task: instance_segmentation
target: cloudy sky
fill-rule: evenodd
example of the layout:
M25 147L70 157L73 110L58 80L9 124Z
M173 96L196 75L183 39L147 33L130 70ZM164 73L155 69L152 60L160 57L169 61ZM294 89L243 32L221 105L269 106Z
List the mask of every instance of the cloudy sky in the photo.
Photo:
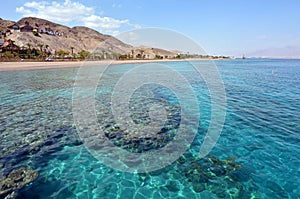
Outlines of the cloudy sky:
M115 0L70 0L42 1L14 0L5 5L5 9L1 8L0 18L8 19L17 21L24 16L34 16L46 19L69 26L84 25L104 33L115 35L122 32L138 28L151 27L164 28L182 33L195 41L203 47L209 54L242 56L242 54L253 56L300 57L300 14L299 10L300 6L300 1L296 0L253 0L249 1L233 0L222 0L204 1L200 0L184 1L173 1L167 0L163 1L155 0L148 1L126 0L121 1Z

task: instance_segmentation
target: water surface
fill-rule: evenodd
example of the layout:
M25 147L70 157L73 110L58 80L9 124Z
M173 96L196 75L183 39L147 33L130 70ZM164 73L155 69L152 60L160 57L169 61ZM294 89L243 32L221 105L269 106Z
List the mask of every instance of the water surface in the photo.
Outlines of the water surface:
M178 70L188 79L196 94L201 114L200 127L196 129L197 135L189 150L177 161L165 168L146 174L134 174L117 171L104 165L90 154L79 139L72 116L72 90L78 68L74 68L5 72L0 73L0 170L3 176L15 168L28 167L39 172L39 177L32 183L19 190L17 198L252 198L300 198L300 99L300 60L295 60L248 59L244 60L224 60L215 62L223 79L226 91L227 103L227 116L222 133L215 147L210 153L210 157L202 160L197 159L197 155L210 121L210 97L205 83L197 73L189 68L187 62L177 62L163 63ZM103 81L99 83L96 95L96 106L99 123L111 122L111 113L107 107L112 89L120 76L136 65L127 64L110 67L108 72L103 77ZM151 102L168 103L171 112L179 104L175 94L168 89L151 87L153 95L151 100L138 96L148 96L137 92L131 103L140 105L134 115L136 120L142 120L147 123L147 115L143 109ZM145 148L136 149L121 143L118 147L124 147L131 151L142 152ZM176 123L178 115L174 114L172 121ZM201 61L197 61L193 64L206 65ZM169 128L168 133L177 128L175 124L173 129ZM171 141L173 134L169 138L165 142Z

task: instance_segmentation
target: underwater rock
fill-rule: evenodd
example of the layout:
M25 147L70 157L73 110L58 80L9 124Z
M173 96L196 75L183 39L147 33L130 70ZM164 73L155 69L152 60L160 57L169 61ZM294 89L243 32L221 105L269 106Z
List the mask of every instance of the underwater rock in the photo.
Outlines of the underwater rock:
M205 190L205 188L204 184L196 183L194 183L193 186L193 190L198 193L199 193Z
M33 170L29 168L27 169L23 167L21 167L10 172L3 180L1 178L0 187L0 196L6 196L21 188L27 184L35 180L38 176L38 172Z
M181 189L180 188L177 182L173 180L169 182L166 186L167 189L172 192L177 192Z
M231 198L237 198L239 195L240 191L236 188L233 188L229 189L226 191L227 193L230 197Z
M242 165L236 162L234 158L229 157L228 159L227 157L227 159L223 161L226 166L226 167L228 170L228 172L231 172L235 170L243 168L242 167Z
M229 176L230 177L234 180L236 181L243 182L249 181L251 172L251 170L247 168L242 168L235 170L230 173Z
M181 157L179 157L176 161L177 164L182 165L186 162L186 161L185 157L184 159L182 155Z
M218 182L218 180L210 181L207 185L207 190L214 194L219 198L225 198L226 196L226 190L228 189L228 185L225 180L220 179Z
M81 140L77 139L73 141L70 145L71 146L79 146L83 144L83 142Z
M226 171L224 167L219 165L216 166L212 167L209 169L209 170L217 176L222 176L226 174Z
M140 173L138 179L140 182L145 183L146 181L150 181L150 176L148 174L144 173Z
M214 156L208 156L208 159L213 163L211 164L218 165L223 165L223 161Z
M187 176L192 183L205 183L209 181L209 179L205 173L202 173L196 172L195 173L195 169L194 172L191 173L189 173L191 174Z
M181 107L176 104L171 104L167 101L162 99L140 97L145 95L136 95L130 102L129 111L130 109L130 116L134 124L128 128L125 129L121 128L121 124L119 124L115 121L111 110L107 109L110 105L104 102L99 105L99 113L105 113L105 117L99 117L98 121L106 137L116 146L133 153L140 153L160 149L168 144L175 137L181 121ZM156 132L153 132L146 135L139 131L140 127L151 124L151 119L155 120L157 118L151 118L149 111L151 107L157 103L159 104L163 104L167 114L167 117L160 129Z
M232 158L221 160L214 156L208 156L204 158L199 158L192 155L192 153L187 152L183 155L177 159L176 164L179 173L183 176L193 189L197 193L209 192L216 198L251 198L251 193L254 189L252 184L249 188L249 186L245 186L240 182L246 182L250 180L250 176L254 171L249 168L245 167L238 163Z

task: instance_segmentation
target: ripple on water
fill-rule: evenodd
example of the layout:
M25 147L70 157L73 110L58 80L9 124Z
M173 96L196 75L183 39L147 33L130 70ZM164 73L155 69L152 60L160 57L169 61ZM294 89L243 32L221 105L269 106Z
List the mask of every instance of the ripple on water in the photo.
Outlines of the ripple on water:
M196 76L182 63L167 63L171 66L181 68L193 87L200 102L201 114L201 122L196 139L188 152L171 165L161 170L145 174L134 174L118 172L105 166L89 154L77 136L72 114L72 87L75 79L76 69L62 69L0 73L1 84L0 95L0 169L2 174L7 174L11 169L23 166L29 166L39 172L39 177L29 185L19 190L18 198L145 198L290 198L300 198L299 179L299 153L300 105L299 101L300 87L300 62L293 60L288 61L276 60L250 60L246 61L230 60L217 62L226 87L227 97L227 115L222 135L211 154L215 155L202 160L196 158L199 149L208 126L210 117L209 93L200 77ZM128 146L123 144L125 133L110 129L115 125L109 108L110 102L109 96L114 84L124 71L130 69L132 65L110 67L104 82L99 82L98 92L96 96L96 106L99 121L107 131L107 137L115 141L117 147ZM138 98L150 94L137 91L132 99L131 113L135 122L145 124L149 123L148 107L153 103L166 103L170 113L178 112L176 96L165 89L157 88L152 90L152 98ZM171 135L169 138L157 137L160 142L164 144L172 139L176 133L172 128L176 130L180 115L171 113L170 121L161 134ZM131 146L127 149L139 152L156 150L147 139L138 141L141 148ZM272 76L270 72L275 66L276 76ZM236 160L228 158L233 156Z

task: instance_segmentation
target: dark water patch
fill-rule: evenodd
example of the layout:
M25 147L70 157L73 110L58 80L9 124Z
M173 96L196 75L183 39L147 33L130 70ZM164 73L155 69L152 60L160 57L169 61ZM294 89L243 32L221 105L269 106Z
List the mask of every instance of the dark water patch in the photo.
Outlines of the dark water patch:
M271 180L267 180L266 183L266 187L271 190L274 194L275 195L276 195L282 198L288 198L288 195L286 191L279 185L275 182Z
M48 198L64 198L75 197L75 196L72 191L72 188L74 191L74 183L55 180L54 179L46 180L41 177L29 186L24 188L18 192L16 199L33 198L37 199Z
M251 169L246 167L242 167L242 168L232 171L229 176L232 179L236 181L243 182L249 181L251 177L251 173L253 173L255 172Z

